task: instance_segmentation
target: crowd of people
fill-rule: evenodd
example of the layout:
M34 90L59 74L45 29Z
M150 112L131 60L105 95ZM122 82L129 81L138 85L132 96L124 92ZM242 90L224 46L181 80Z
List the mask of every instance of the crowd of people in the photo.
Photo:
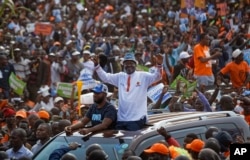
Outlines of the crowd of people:
M35 0L15 0L12 7L0 8L1 17L0 22L0 72L1 150L6 151L9 157L19 159L23 157L30 158L53 136L63 131L70 135L74 130L80 130L81 135L106 129L120 129L134 131L143 128L146 122L149 109L163 109L170 112L205 111L232 111L244 115L246 122L250 125L250 112L248 108L250 104L249 91L250 83L250 2L246 0L234 0L230 1L216 0L199 1L193 0L160 0L156 1L142 0L97 0L93 1L85 0ZM93 104L81 104L73 98L77 82L81 80L90 74L90 78L100 82L94 87L82 90L82 94L93 92ZM57 96L57 88L59 83L71 84L73 88L71 97ZM163 87L158 99L154 101L147 96L148 89L162 83ZM175 88L170 87L180 76L189 82L196 82L197 86L191 90L184 89L179 79ZM21 93L16 91L10 81L14 76L27 85ZM163 103L164 95L174 89L170 98ZM200 159L212 151L206 151L200 153ZM83 128L91 122L92 126L88 128ZM71 149L75 148L77 144L72 144ZM166 153L171 152L168 147ZM151 153L150 149L144 152ZM1 5L7 2L1 1Z

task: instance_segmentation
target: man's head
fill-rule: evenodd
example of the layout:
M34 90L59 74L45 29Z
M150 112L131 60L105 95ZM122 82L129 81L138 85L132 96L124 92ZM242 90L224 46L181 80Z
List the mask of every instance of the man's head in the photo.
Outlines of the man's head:
M71 122L70 121L66 119L61 119L63 120L59 120L58 124L58 128L60 132L64 131L64 128L71 125Z
M36 138L40 140L42 140L49 139L49 138L51 134L51 129L50 125L46 123L43 123L39 125L36 131Z
M186 145L191 143L193 140L198 139L198 136L194 133L190 133L186 135L184 139L183 148L187 149L186 148Z
M64 105L64 99L61 97L56 97L54 100L54 106L60 108Z
M204 106L202 102L198 97L195 101L194 107L196 110L197 111L203 111L204 110Z
M72 54L72 60L75 61L79 60L80 54L80 52L76 51L75 50Z
M209 46L210 39L208 35L206 33L202 33L200 36L200 44L204 46Z
M35 113L31 113L28 117L28 118L29 127L30 125L32 129L33 128L35 123L35 121L39 119L39 116Z
M181 61L185 64L188 63L189 59L190 59L191 55L187 54L189 53L184 51L182 52L181 52L179 57Z
M25 120L27 117L27 112L24 110L22 109L17 111L15 117L16 115L16 120L17 126L21 120Z
M234 109L235 105L232 97L228 95L223 95L220 100L220 106L222 111L232 111Z
M153 144L149 149L147 149L143 151L149 155L149 157L160 157L158 158L163 157L161 158L165 157L168 157L169 155L169 150L167 146L165 144L161 143L157 143Z
M214 137L215 134L219 132L219 129L216 127L213 126L209 127L207 131L205 133L205 138L208 139L212 137Z
M100 104L104 101L106 101L106 99L108 92L108 87L104 84L99 84L93 88L92 91L94 93L93 98L95 103Z
M199 139L197 139L193 140L190 144L187 144L186 148L189 149L190 155L191 153L192 158L197 159L199 153L202 149L204 147L204 143L203 141Z
M232 54L232 58L234 59L235 63L241 63L239 62L243 61L243 54L241 50L239 49L235 49L237 50L234 50Z
M26 133L24 129L20 128L18 128L14 129L11 133L10 138L10 143L13 148L13 151L16 152L20 149L26 140Z
M50 118L50 114L45 110L39 110L41 111L37 111L39 112L37 113L40 119L45 120L43 121L49 122Z
M15 114L16 114L15 110L14 110L10 108L7 108L3 110L3 114L5 121L8 126L12 126L16 125L16 121Z
M102 146L96 143L89 145L86 150L86 157L88 157L92 151L100 149L98 150L101 150L103 149Z
M8 60L7 56L2 54L1 56L0 54L0 66L6 66L8 64Z
M123 64L125 71L127 74L131 74L135 72L136 68L137 61L136 61L134 53L126 53L124 57Z
M233 138L232 137L228 132L224 131L220 131L215 137L215 139L217 139L219 143L221 148L221 152L227 152L229 150L230 146L230 145L233 141Z
M15 59L19 59L21 56L21 52L20 48L15 48L13 54L14 52L14 57Z
M83 57L85 62L89 60L90 58L91 53L90 52L89 50L84 50L83 53Z
M67 153L63 155L61 159L62 160L77 160L77 158L74 154L70 153Z
M88 160L107 160L108 159L108 155L104 152L105 151L101 149L97 149L91 152L90 153L87 159Z

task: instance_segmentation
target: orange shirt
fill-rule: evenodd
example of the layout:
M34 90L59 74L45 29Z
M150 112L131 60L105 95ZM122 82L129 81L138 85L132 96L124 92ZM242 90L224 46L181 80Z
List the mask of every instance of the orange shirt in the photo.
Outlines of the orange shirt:
M222 68L220 72L223 74L225 74L229 73L230 75L230 79L232 83L233 87L238 88L242 87L242 86L244 83L246 79L246 73L250 71L248 71L248 66L247 62L243 61L239 64L237 64L233 61L229 63L223 68Z
M212 65L211 61L206 62L202 62L198 59L202 57L204 58L206 57L210 57L209 47L207 46L203 46L199 44L197 44L196 46L195 44L194 51L194 75L199 76L211 76L213 75L212 70Z

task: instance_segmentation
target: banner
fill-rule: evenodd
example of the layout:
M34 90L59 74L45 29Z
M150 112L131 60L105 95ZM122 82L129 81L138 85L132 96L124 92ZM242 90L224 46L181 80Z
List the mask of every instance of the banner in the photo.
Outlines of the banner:
M34 30L35 34L41 35L39 34L41 34L46 36L51 34L53 29L53 25L49 23L36 23L35 26L35 32Z
M205 0L195 0L194 5L196 7L201 9L205 9L206 5L206 4Z
M73 88L73 84L71 83L65 83L59 82L57 86L57 95L61 97L67 98L71 98L71 96ZM77 90L75 91L75 95L74 99L77 99L76 93L77 95Z
M145 66L141 65L137 65L136 68L137 71L143 71L148 72L149 70L149 68Z
M84 85L82 86L82 90L90 89L95 87L97 85L97 81L94 79L92 77L91 71L89 71L89 70L85 68L85 69L82 70L78 79L78 81L82 81Z
M158 100L162 92L163 87L164 87L163 83L161 83L148 89L147 95L153 103L156 103ZM161 104L162 104L170 98L173 96L168 92L163 96L163 98Z
M225 2L223 3L218 3L217 2L216 7L218 11L218 15L223 16L227 15L227 3Z
M12 72L9 78L9 84L11 88L12 88L14 92L20 96L23 95L23 92L26 85L26 83L21 80L13 73Z
M180 75L172 82L172 84L170 86L171 89L176 89L177 85L180 86L177 88L179 88L181 93L182 93L184 97L188 97L191 96L192 92L193 92L197 85L197 82L195 81L191 83Z
M193 8L194 6L194 0L181 0L181 8Z

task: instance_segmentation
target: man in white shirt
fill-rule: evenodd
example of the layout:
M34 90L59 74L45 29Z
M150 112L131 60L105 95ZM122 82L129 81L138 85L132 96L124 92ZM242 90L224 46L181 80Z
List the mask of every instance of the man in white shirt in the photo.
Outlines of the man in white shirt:
M93 75L95 66L94 67L94 62L90 59L90 55L91 55L90 51L86 50L84 50L83 53L83 60L84 58L83 63L84 69L88 70L88 73L91 73L91 77Z
M25 61L21 55L21 50L19 48L15 48L14 51L14 58L9 61L13 66L15 70L16 75L22 80L26 82L28 79L30 72L31 74L30 69L28 63Z
M150 85L155 82L161 80L161 75L160 70L162 66L162 56L159 55L155 56L156 61L159 66L157 71L153 73L135 71L136 69L137 62L135 59L134 53L127 53L124 58L123 64L125 72L121 72L114 74L107 73L101 68L99 64L99 59L95 58L96 71L98 75L103 82L111 84L118 87L119 100L118 109L118 118L117 122L116 129L129 130L133 131L138 130L142 128L146 122L147 110L147 90Z
M56 60L52 62L51 69L51 87L52 89L56 89L58 81L59 82L61 82L61 76L67 73L67 69L66 65L67 63L63 58L62 54L58 53L55 55L56 59Z

